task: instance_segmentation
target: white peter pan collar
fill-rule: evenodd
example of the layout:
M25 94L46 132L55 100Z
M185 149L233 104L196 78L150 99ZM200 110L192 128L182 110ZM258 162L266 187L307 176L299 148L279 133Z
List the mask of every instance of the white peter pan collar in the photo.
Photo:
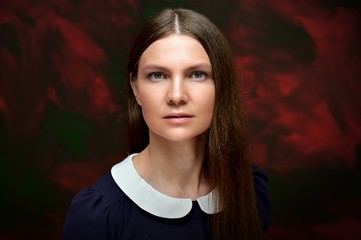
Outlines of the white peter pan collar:
M174 219L175 218L180 218L185 216L192 210L192 199L171 197L160 192L154 188L142 178L134 167L132 159L137 154L133 154L128 156L125 160L113 166L111 170L111 174L116 183L125 194L135 203L141 208L149 213L159 217ZM213 199L217 195L216 190L212 190L210 193L197 199L198 204L203 211L208 214L213 214L219 212L219 209L215 205Z

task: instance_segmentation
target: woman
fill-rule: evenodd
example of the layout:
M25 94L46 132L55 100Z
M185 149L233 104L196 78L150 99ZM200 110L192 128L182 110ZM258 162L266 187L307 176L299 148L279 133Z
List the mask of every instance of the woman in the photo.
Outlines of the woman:
M129 138L131 155L113 167L110 173L91 187L81 192L74 198L66 220L63 239L260 239L270 223L270 202L266 177L255 168L252 168L247 158L247 142L239 100L239 91L228 44L221 32L203 15L184 9L167 9L150 18L139 33L131 50L128 65L129 105Z

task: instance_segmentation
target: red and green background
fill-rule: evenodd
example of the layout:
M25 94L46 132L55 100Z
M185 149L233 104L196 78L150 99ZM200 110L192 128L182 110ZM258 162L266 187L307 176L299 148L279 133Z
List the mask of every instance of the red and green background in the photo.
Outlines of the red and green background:
M125 89L127 56L135 35L147 17L165 7L182 7L194 9L208 16L222 31L230 42L244 98L251 141L251 159L269 175L273 207L273 223L266 235L265 239L360 239L361 216L361 37L360 3L356 0L316 0L294 1L281 0L269 1L255 0L201 1L80 0L48 1L34 0L0 1L0 177L1 187L0 208L1 214L0 239L59 239L67 209L74 194L83 188L90 185L109 170L111 166L127 155Z

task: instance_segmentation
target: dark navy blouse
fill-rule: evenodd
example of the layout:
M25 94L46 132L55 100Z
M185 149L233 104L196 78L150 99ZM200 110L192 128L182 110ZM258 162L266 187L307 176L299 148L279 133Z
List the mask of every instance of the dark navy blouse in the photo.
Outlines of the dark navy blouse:
M180 217L175 216L169 217L164 217L162 211L162 204L167 209L167 203L162 200L155 207L160 210L160 215L142 203L147 203L146 199L139 199L131 194L127 194L133 188L125 189L120 186L117 177L112 168L112 172L107 174L92 186L78 193L74 198L72 202L66 218L63 234L63 240L77 239L98 240L148 240L155 240L172 239L176 240L193 239L201 240L206 239L211 239L207 218L207 204L203 201L190 201L189 210ZM256 192L257 202L261 215L264 231L269 227L271 220L271 204L267 177L257 168L253 167L254 183ZM174 213L188 204L185 202L186 205L180 205L174 208ZM139 189L140 193L144 191L144 196L149 196L146 189ZM138 181L145 181L139 178L133 178ZM127 168L122 166L123 170L129 172ZM152 194L157 190L151 189Z

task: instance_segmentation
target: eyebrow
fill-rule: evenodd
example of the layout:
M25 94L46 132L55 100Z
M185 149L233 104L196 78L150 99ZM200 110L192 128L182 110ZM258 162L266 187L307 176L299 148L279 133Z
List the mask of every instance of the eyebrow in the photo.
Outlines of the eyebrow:
M190 71L198 69L204 69L204 68L209 71L212 71L212 67L211 64L205 63L199 63L190 66L186 68L186 71ZM169 68L166 67L162 65L156 64L154 64L150 63L152 64L146 64L141 68L144 70L153 70L155 69L163 71L169 71Z

